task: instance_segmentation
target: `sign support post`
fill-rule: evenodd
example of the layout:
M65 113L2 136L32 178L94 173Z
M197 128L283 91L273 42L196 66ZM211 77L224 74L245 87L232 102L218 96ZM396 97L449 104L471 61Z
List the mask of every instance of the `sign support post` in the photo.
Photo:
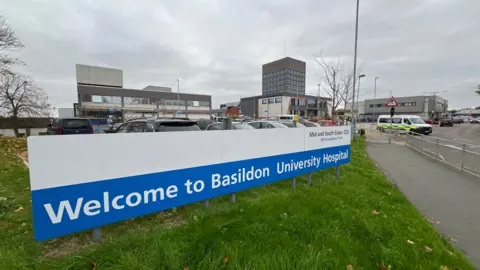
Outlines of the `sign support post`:
M98 228L93 228L92 230L92 234L91 238L93 242L100 242L101 238L101 229L97 227Z
M292 189L295 190L296 188L296 178L295 176L292 180ZM293 120L293 128L296 128L297 126L297 120Z
M222 123L223 123L223 130L231 130L232 128L232 120L231 118L227 118L225 119L224 119ZM231 196L231 201L234 205L236 202L236 198L235 193L232 193Z
M391 96L391 97L385 106L390 107L390 133L392 133L393 133L393 117L395 113L395 107L399 106L394 96ZM391 134L390 134L389 139L389 144L391 144Z

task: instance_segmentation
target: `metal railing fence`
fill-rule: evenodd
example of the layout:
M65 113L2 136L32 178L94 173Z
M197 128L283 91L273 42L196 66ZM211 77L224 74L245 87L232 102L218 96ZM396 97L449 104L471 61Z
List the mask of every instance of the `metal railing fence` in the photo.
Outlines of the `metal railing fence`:
M429 156L449 165L476 176L480 177L480 146L436 137L431 136L406 134L406 141L405 145L421 153Z

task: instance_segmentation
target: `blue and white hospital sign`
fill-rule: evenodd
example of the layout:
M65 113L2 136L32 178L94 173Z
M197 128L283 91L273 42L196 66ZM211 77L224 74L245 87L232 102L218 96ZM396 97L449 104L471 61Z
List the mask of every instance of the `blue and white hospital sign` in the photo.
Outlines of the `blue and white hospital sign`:
M160 133L75 135L69 136L34 136L28 138L28 144L35 238L43 240L167 209L192 203L286 179L350 162L350 144L349 127L331 127L255 130L201 131Z

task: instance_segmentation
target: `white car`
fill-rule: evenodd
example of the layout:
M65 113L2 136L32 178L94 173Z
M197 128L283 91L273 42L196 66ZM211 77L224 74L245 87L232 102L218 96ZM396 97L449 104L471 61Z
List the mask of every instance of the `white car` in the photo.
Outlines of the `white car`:
M264 129L281 128L288 128L287 126L281 123L273 121L253 121L248 123L251 126L256 129Z

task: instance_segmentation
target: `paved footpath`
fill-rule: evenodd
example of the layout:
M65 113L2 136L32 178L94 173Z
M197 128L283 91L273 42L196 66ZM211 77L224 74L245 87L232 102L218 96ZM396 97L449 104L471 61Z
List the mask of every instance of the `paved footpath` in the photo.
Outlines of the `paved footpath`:
M480 269L480 179L446 166L401 145L376 142L367 142L367 152L373 160L384 172L390 180L394 181L402 192L428 220L434 220L433 226L447 238L452 240L457 247L461 249L475 266ZM436 225L436 221L441 222Z

